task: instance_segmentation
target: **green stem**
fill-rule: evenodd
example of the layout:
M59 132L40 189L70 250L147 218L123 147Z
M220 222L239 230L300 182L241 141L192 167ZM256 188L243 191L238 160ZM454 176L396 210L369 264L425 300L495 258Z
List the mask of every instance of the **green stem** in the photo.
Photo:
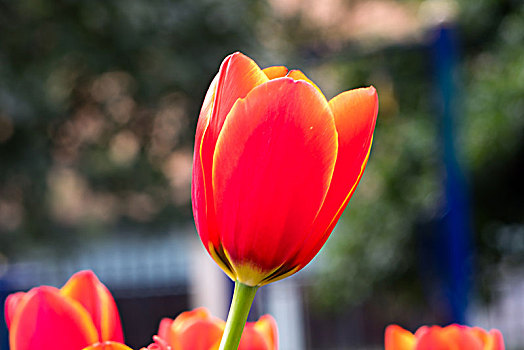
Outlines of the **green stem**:
M251 306L258 287L252 287L236 281L233 297L228 316L223 336L220 345L219 350L237 350L238 348L243 330L246 323Z

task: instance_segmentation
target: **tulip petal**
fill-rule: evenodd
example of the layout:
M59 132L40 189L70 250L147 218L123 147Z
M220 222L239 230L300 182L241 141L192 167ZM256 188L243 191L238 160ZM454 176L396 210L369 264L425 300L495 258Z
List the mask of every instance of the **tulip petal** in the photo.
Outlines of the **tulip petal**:
M335 168L329 190L318 216L315 221L314 227L305 244L304 248L296 259L296 263L303 267L315 256L322 247L329 236L348 203L362 176L370 153L372 138L378 111L378 98L376 90L372 87L347 91L338 95L329 101L329 105L334 114L338 137L339 149Z
M459 325L454 324L443 328L444 333L444 337L448 339L453 341L453 343L457 345L457 349L461 349L482 350L484 348L482 339L478 337L472 332L470 327Z
M236 101L240 98L245 98L250 91L257 86L268 81L267 77L254 61L241 53L237 52L227 57L222 64L219 73L215 98L212 114L209 126L206 132L210 142L215 143L221 130L227 115Z
M420 327L419 327L415 333L415 337L418 339L422 337L423 335L424 334L430 330L430 327L425 325Z
M385 350L413 350L415 347L416 339L414 335L410 332L397 325L391 325L386 328L385 335Z
M168 318L163 318L160 323L158 332L158 336L163 339L168 339L168 335L170 331L173 321L172 319Z
M218 345L220 341L225 326L225 322L217 318L212 316L206 308L198 308L194 310L181 313L172 323L170 329L165 337L161 337L174 349L181 350L208 350Z
M317 89L322 95L323 96L324 96L322 92L318 86L301 71L299 70L292 70L288 72L287 77L292 78L295 80L302 80L307 82Z
M481 341L483 345L483 350L504 350L504 344L502 335L500 331L496 329L493 329L488 332L480 327L473 327L468 331L475 337Z
M196 130L194 150L193 160L192 183L192 200L193 212L195 220L195 224L198 232L203 236L202 241L207 240L208 232L207 213L204 178L202 164L200 153L203 135L208 125L213 109L216 91L216 87L218 79L218 73L213 80L206 94L197 124Z
M10 325L15 313L18 309L18 304L19 306L20 302L26 294L26 293L22 292L19 292L11 294L6 298L5 305L5 311L4 309L6 323L8 330L10 327Z
M302 243L304 232L309 232L327 192L335 164L337 149L337 136L332 113L323 96L308 83L287 78L279 78L268 82L253 89L246 98L238 101L232 109L227 118L217 143L213 163L213 180L214 202L224 251L233 263L238 280L249 285L255 285L271 271L283 264L291 254L295 254ZM239 269L253 272L252 276L238 276Z
M415 350L460 350L460 348L449 342L447 340L442 334L435 332L428 332L421 337L418 341L416 345Z
M98 343L94 344L83 349L84 350L134 350L124 344L111 341L106 341L108 342Z
M474 334L470 332L468 328L464 326L451 325L443 328L436 326L430 327L427 332L423 333L419 338L415 350L459 350L463 349L474 350L482 350L483 348L482 341L474 336Z
M172 350L172 349L164 339L163 339L159 336L153 336L154 343L149 345L147 348L143 348L140 350Z
M484 344L484 349L486 349L486 344L489 340L490 336L487 331L479 327L473 327L469 329L469 331L472 335L480 340L481 340L482 344Z
M223 326L215 323L211 323L205 320L197 320L187 327L184 328L183 335L176 337L173 342L169 342L172 346L173 349L188 350L207 350L217 348L220 342L224 330Z
M204 307L200 307L191 311L187 311L183 312L176 317L174 321L173 320L171 326L175 329L179 329L184 326L189 324L194 321L199 320L209 320L213 318L208 309Z
M238 350L272 350L268 341L261 334L256 331L253 324L247 324L244 328L238 348Z
M98 334L89 314L77 301L61 295L58 289L51 287L43 286L31 290L23 297L18 306L19 310L15 314L11 322L10 333L10 344L11 350L53 350L58 349L79 350L99 341Z
M92 271L82 271L73 275L61 290L62 295L67 296L77 301L89 312L100 337L100 341L109 341L124 342L123 333L119 314L114 299L109 291L98 279Z
M278 350L278 329L277 324L275 320L272 316L268 315L262 315L259 319L254 325L254 329L262 335L267 341L269 345L269 349Z
M216 221L213 208L212 175L211 173L214 151L217 140L227 115L237 99L243 98L255 87L267 81L267 77L253 60L238 52L227 57L222 64L219 72L212 104L211 112L208 121L201 121L205 126L200 142L197 138L195 158L200 157L194 163L197 173L193 178L194 182L192 192L193 209L197 228L202 241L209 253L213 255L209 247L209 241L214 245L218 243L218 238L215 226Z
M283 77L288 73L288 69L284 66L274 66L263 69L263 71L270 80L277 78Z
M485 345L484 350L504 350L505 348L502 334L499 330L495 329L491 329L493 330L490 330L488 339Z

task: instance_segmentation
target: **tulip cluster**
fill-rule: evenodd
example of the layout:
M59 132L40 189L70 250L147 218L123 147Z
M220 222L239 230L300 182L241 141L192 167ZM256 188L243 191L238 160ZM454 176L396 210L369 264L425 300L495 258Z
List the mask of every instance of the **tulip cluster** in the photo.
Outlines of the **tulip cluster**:
M53 350L57 349L78 350L133 350L123 343L124 339L120 319L116 305L110 292L98 279L92 271L81 271L72 276L61 289L45 286L36 287L26 293L20 292L12 294L7 298L5 308L5 317L9 329L11 350ZM182 313L174 320L166 318L161 321L157 336L154 336L154 343L141 350L208 350L218 348L225 326L225 321L212 316L206 308L199 308L192 311ZM278 334L275 320L269 315L264 315L257 322L247 323L238 349L245 350L278 350Z

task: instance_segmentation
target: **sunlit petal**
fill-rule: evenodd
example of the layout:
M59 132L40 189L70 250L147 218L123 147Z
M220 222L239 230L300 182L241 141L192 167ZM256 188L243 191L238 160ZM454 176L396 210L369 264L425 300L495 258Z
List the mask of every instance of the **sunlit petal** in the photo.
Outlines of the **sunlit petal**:
M246 56L237 52L227 57L223 62L218 73L213 101L208 103L213 106L208 117L209 121L202 121L205 127L196 157L200 157L194 164L198 172L203 172L193 177L196 182L193 186L192 195L195 217L201 238L205 242L218 243L213 204L213 198L211 174L214 150L217 140L227 115L235 102L240 98L244 98L253 88L269 80L255 62ZM204 243L209 252L209 244Z
M261 334L268 344L268 349L273 349L278 350L278 328L275 320L272 316L268 315L264 315L259 318L259 320L253 324L254 330Z
M26 294L18 305L19 309L15 314L11 322L10 333L10 340L11 350L32 350L81 349L99 341L98 334L89 314L77 301L62 295L58 289L44 286L33 289Z
M113 298L111 294L108 290L98 279L92 271L82 271L73 275L65 285L61 288L61 293L77 301L88 311L99 334L101 341L110 341L123 342L123 333L119 314Z
M25 295L26 293L22 292L18 292L16 293L11 294L6 298L5 305L5 311L4 309L6 324L9 330L11 322L15 314L16 310L18 310L18 306Z
M265 272L283 264L288 256L299 248L305 232L309 231L327 192L333 171L337 152L337 135L332 114L324 98L310 84L286 78L279 78L257 87L244 99L237 102L228 116L218 141L213 162L213 179L214 203L222 245L236 265L251 265ZM241 282L252 285L253 281L243 281L241 276L237 276Z
M272 66L264 69L263 70L263 71L269 79L273 79L283 77L288 73L288 69L284 66Z
M318 86L301 71L299 70L292 70L288 72L287 77L293 78L295 80L302 80L307 82L317 89L322 95L323 96L324 96L322 92Z
M489 336L486 343L485 344L484 350L504 350L505 348L504 342L502 334L499 330L495 329L493 329L489 331Z
M329 105L334 114L339 146L336 164L329 190L312 230L316 234L311 234L304 243L304 248L296 260L298 264L305 265L314 257L324 244L350 200L364 172L369 155L378 111L378 99L376 90L372 87L347 91L338 95L329 101Z
M410 332L396 325L391 325L386 328L385 337L385 350L411 350L415 349L416 340L414 335Z

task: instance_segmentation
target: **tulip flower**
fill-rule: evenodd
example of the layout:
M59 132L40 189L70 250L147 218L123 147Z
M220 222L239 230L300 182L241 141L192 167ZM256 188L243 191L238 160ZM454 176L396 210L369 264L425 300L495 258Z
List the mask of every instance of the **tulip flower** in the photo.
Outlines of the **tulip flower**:
M453 324L445 327L433 326L424 326L418 329L414 334L396 325L391 325L386 328L385 337L385 350L453 350L457 349L480 350L504 350L504 344L502 335L499 330L493 329L488 332L481 328L477 327L470 327Z
M110 293L91 271L81 271L72 276L66 284L60 289L47 286L36 287L26 293L20 292L8 296L5 307L5 317L9 332L10 350L52 350L57 349L80 350L95 343L108 341L123 342L123 334L120 319L116 305Z
M166 341L157 336L153 336L154 343L150 345L146 348L142 348L141 350L173 350L171 346L168 345Z
M83 349L84 350L134 350L124 344L116 342L110 341L106 341L108 342L97 343Z
M154 338L156 342L145 349L141 350L203 350L218 349L225 326L225 322L218 318L212 316L206 308L198 308L192 311L182 313L175 319L164 318L161 322L159 327L158 336ZM278 350L278 333L276 323L270 315L264 315L256 322L248 322L244 329L238 350Z
M231 309L244 305L248 310L257 287L286 277L303 268L319 251L332 231L362 176L369 156L378 108L378 96L373 86L343 92L328 101L317 86L300 71L278 66L261 70L254 61L240 53L234 53L224 60L205 97L197 125L195 141L192 187L193 212L198 233L209 254L236 284L234 295L242 294L239 301L234 298ZM247 316L244 309L244 316L230 322L242 324Z
M284 67L272 67L262 70L249 58L237 52L224 60L206 95L197 126L194 157L192 199L195 221L201 239L209 253L231 278L250 286L259 286L285 277L304 267L318 252L330 234L360 180L369 155L378 108L377 91L372 87L343 92L328 102L317 86L298 70L289 71Z

